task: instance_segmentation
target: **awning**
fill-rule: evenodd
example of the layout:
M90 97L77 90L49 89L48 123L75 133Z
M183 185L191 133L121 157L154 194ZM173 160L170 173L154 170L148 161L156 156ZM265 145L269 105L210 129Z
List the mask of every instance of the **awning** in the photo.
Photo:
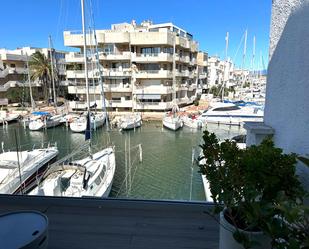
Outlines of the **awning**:
M138 94L136 95L137 99L152 99L159 100L161 99L161 95L159 94Z

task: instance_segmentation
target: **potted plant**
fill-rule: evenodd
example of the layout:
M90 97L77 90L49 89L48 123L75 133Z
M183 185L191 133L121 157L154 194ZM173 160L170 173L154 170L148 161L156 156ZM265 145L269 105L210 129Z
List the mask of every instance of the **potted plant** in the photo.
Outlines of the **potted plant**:
M250 248L290 248L288 247L282 247L281 230L294 222L299 217L296 215L288 221L287 217L287 210L282 207L288 206L294 209L298 207L302 204L302 199L305 193L300 182L295 174L296 154L283 154L282 150L274 147L273 143L270 138L265 140L258 146L252 146L243 150L239 149L234 141L227 140L220 144L215 134L204 131L202 149L203 153L199 160L204 163L200 164L200 172L206 175L209 184L210 190L215 206L214 211L220 214L220 236L219 249ZM288 238L285 239L285 246L289 243Z

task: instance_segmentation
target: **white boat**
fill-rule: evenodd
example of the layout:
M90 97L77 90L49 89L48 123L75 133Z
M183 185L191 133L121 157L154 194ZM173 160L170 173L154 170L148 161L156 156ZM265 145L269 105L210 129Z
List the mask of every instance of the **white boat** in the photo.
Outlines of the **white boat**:
M46 168L47 164L54 160L59 153L57 147L50 147L46 148L40 149L35 149L31 151L27 151L15 152L17 151L4 152L0 154L0 194L7 194L20 193L22 189L26 190L30 188L35 183L35 179L37 174L41 174Z
M192 129L202 129L204 125L204 123L194 115L189 115L191 116L186 116L182 117L182 118L184 125L184 126L188 127Z
M74 119L73 120L70 124L70 127L71 131L81 133L85 132L87 127L87 116L84 115ZM91 114L90 121L91 129L94 130L103 126L105 122L106 118L106 117L105 113L98 113L94 114Z
M40 182L34 190L30 192L30 195L57 196L72 197L81 197L85 196L100 197L108 197L112 186L116 165L114 147L109 147L81 160L80 160L69 163L64 162L63 164L52 165L45 173L40 180Z
M259 108L250 106L241 107L236 105L232 103L224 103L220 102L214 104L210 109L203 112L199 119L207 123L212 123L232 125L240 125L247 121L258 122L262 122L264 115L264 111Z
M11 122L17 121L20 115L19 114L9 113L5 111L0 111L0 125L5 124L7 124Z
M170 116L165 116L162 121L163 122L163 126L171 130L173 130L175 131L183 127L183 123L182 119L178 116L174 116L172 115Z
M122 130L128 130L137 128L141 126L142 124L142 119L141 114L137 113L133 114L127 115L121 118L119 126L121 129Z
M38 131L38 130L50 128L55 127L61 124L60 122L62 117L62 115L56 115L52 116L51 114L46 114L48 115L44 115L37 119L29 121L29 129L32 131Z

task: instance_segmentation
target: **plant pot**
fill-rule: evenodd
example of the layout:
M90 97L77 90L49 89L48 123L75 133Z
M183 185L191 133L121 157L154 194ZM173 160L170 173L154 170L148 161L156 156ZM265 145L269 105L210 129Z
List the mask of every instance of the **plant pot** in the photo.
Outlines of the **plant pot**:
M243 245L239 243L234 239L233 234L236 230L235 226L231 224L225 219L224 215L224 211L223 210L220 214L220 226L219 249L244 249ZM259 243L258 245L254 245L251 249L270 249L271 247L270 238L267 236L262 233L264 232L249 232L239 229L238 228L239 231L244 233L248 236L251 241L255 241Z

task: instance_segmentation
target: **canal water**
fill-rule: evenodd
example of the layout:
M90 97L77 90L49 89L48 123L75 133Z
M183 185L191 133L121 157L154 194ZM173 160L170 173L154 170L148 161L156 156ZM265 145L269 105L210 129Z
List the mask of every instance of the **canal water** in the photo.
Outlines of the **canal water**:
M185 128L176 132L171 131L163 128L161 122L144 122L142 127L133 131L120 132L116 129L107 133L106 128L99 129L93 133L92 142L95 148L103 148L109 141L115 145L116 155L116 170L112 189L110 197L122 197L144 199L185 200L204 200L205 198L202 181L197 165L192 163L193 154L198 155L199 144L201 143L202 131L195 131ZM67 127L62 126L42 131L30 131L18 123L14 124L10 124L7 128L0 126L0 142L3 142L4 150L16 150L16 143L24 150L30 150L34 146L39 147L45 143L57 143L59 154L58 159L76 150L85 143L83 134L72 133ZM246 133L241 127L233 127L221 125L207 125L208 130L215 133L221 139L231 138L234 136ZM142 151L142 162L140 162L140 152L138 146L141 143Z

